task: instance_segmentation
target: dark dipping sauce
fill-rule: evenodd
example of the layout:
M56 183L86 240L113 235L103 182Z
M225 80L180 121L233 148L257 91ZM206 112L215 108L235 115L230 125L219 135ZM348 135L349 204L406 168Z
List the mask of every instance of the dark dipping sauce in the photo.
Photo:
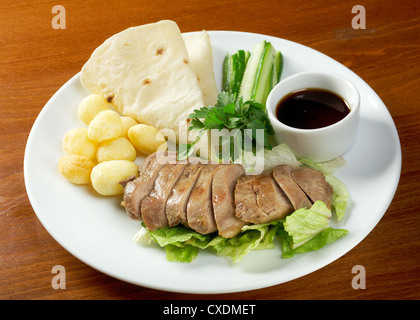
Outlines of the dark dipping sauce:
M329 91L321 89L301 89L290 93L281 100L279 102L276 107L276 116L279 121L288 126L301 129L316 129L328 126L336 123L341 120L349 114L350 109L346 101L337 95Z

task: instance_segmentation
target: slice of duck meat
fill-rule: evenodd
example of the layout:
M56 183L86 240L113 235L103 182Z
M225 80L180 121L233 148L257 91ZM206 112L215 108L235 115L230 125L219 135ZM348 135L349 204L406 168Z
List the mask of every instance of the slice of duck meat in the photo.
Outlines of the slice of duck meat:
M267 219L266 213L259 208L257 204L256 193L254 192L253 181L255 180L255 176L249 175L243 175L238 178L234 194L235 206L235 215L240 219L247 222L254 223L261 223Z
M181 175L186 165L187 164L165 164L158 173L152 190L149 195L144 198L141 204L141 216L146 225L149 230L155 230L167 226L168 222L166 216L166 202L173 187Z
M214 170L212 186L212 196L214 216L218 231L220 235L226 238L231 238L239 234L241 230L247 223L235 216L235 211L234 192L237 180L239 176L244 175L244 170L242 166L237 164L225 164L219 166Z
M253 182L253 186L256 196L257 204L261 210L265 212L268 218L265 222L269 222L282 219L283 218L290 213L293 212L293 207L289 199L286 197L277 184L272 175L272 172L259 175Z
M326 181L323 173L317 170L307 167L302 166L293 169L292 174L293 177L298 184L310 199L313 203L318 200L322 200L331 211L333 189L330 184Z
M306 195L299 186L292 176L292 172L293 168L288 165L280 165L273 168L273 176L276 181L284 193L289 199L293 206L295 210L302 208L309 208L313 205Z
M172 189L166 204L166 215L168 222L168 226L174 226L180 223L187 227L188 227L187 218L187 206L190 195L193 188L202 169L202 165L198 164L187 164L182 173L180 177Z
M141 213L140 208L142 200L148 195L153 188L155 180L159 171L163 166L163 161L158 157L158 153L153 153L144 160L139 169L139 177L133 180L129 181L125 184L124 191L123 204L129 217L135 220L141 220Z
M217 226L214 217L212 202L212 189L213 173L217 165L208 164L203 166L198 178L191 192L187 206L187 222L189 227L201 234L208 234L217 231Z
M235 203L236 207L235 211L235 215L242 220L248 222L256 224L269 222L281 219L293 211L293 207L287 197L282 192L272 176L271 173L262 173L264 174L252 176L254 175L239 176L235 191Z

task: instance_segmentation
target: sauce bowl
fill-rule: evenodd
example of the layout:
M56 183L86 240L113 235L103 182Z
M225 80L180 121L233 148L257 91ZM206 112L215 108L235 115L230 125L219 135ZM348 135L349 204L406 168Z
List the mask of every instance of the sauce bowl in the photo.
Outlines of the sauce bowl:
M360 108L360 98L359 93L354 84L347 79L335 73L315 72L300 72L280 81L272 90L268 96L266 105L268 116L275 132L275 137L278 143L283 143L289 146L298 158L305 158L317 162L324 162L335 158L344 154L352 146L356 139L359 120ZM281 100L292 92L303 89L320 89L333 92L347 102L350 111L344 118L337 122L328 126L315 129L302 129L296 128L286 125L277 119L276 114L276 110L277 106Z

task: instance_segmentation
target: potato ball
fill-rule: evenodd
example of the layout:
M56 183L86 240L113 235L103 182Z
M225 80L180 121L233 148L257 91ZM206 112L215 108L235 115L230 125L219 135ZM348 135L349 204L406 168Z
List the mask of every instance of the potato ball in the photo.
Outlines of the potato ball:
M124 192L123 187L120 183L121 181L130 177L138 175L138 166L134 162L126 160L112 160L100 163L93 168L91 174L91 180L93 188L101 195L109 196L122 194Z
M122 131L122 124L120 115L116 112L112 110L107 110L99 113L93 119L88 126L88 136L90 140L97 142L102 142L108 140L114 139L120 136Z
M90 183L91 172L95 165L93 161L84 156L80 155L66 155L59 159L58 164L58 169L61 175L62 175L68 180L73 183L78 184L86 184Z
M62 143L64 151L69 155L73 154L85 156L90 159L94 159L95 158L98 146L98 143L91 141L88 137L88 129L84 128L75 128L68 131L64 136Z
M98 163L112 160L126 160L133 161L136 159L137 153L135 148L127 138L123 137L120 137L113 140L109 140L102 143L99 147L96 154Z
M128 131L128 137L131 142L137 150L147 155L151 154L159 150L166 150L166 140L162 134L155 128L151 126L143 124L138 124L131 127Z
M98 113L102 111L109 110L109 107L105 99L99 95L95 94L91 94L84 98L79 105L78 110L78 117L84 124L88 125Z
M122 131L121 136L127 138L128 138L128 132L129 128L133 126L138 124L138 122L134 119L130 117L126 116L121 116L122 126Z

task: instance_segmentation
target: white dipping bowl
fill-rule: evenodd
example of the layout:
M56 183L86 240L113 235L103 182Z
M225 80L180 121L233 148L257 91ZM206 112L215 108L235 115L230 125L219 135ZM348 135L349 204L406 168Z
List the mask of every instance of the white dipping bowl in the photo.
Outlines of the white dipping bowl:
M353 144L356 138L359 120L360 108L360 98L359 93L355 85L345 78L337 74L332 73L314 72L302 72L291 76L279 82L271 91L267 99L267 112L275 133L275 137L278 143L283 143L289 146L298 158L305 158L317 162L324 162L335 158L344 154ZM345 100L348 104L350 110L349 114L338 122L328 126L316 129L299 129L284 124L276 118L276 108L279 102L286 96L292 92L301 89L323 89L334 93Z

